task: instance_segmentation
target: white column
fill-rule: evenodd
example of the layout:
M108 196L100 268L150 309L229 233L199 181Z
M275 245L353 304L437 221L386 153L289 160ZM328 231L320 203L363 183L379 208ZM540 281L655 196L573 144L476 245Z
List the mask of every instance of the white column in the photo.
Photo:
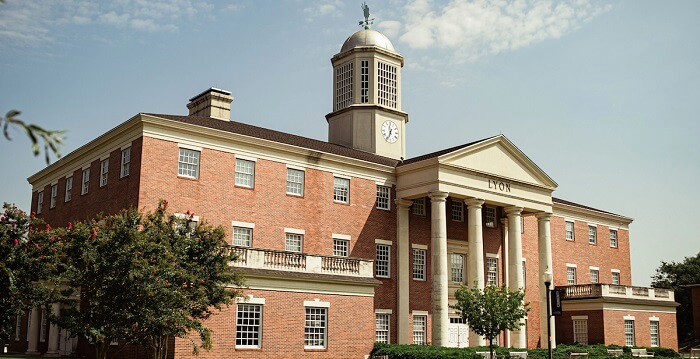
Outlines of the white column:
M41 314L39 308L40 307L33 307L31 311L31 320L27 329L28 331L28 348L25 354L32 355L36 355L41 353L38 350L38 344L40 325Z
M535 215L538 220L538 243L539 265L539 274L538 278L542 278L543 274L549 270L553 273L552 258L551 240L550 219L553 214L541 212ZM538 283L540 290L540 341L542 349L547 347L547 307L548 303L546 299L546 291L544 283ZM551 332L552 348L556 348L555 327L554 317L549 318ZM552 282L552 287L555 285Z
M46 351L45 356L59 356L59 328L54 322L50 326L48 348L47 353ZM60 316L60 303L53 303L52 305L51 312L56 316Z
M469 287L483 289L485 284L484 263L484 248L482 226L482 220L481 211L484 200L480 199L473 198L464 200L468 210L468 246L469 252L468 257L468 283ZM484 338L470 330L470 346L482 346L486 344Z
M502 249L503 259L503 265L504 277L505 283L509 283L509 270L508 266L509 260L508 243L508 231L509 231L507 218L501 218L501 222L503 230L503 245ZM504 347L511 347L511 332L507 329L504 333Z
M431 200L431 234L432 302L432 345L441 346L446 346L448 339L448 326L449 322L448 315L448 277L446 223L446 199L449 193L440 191L436 191L428 193Z
M522 266L522 250L521 217L522 207L511 206L504 208L508 218L509 231L508 236L509 286L510 290L518 290L523 288L524 284ZM527 347L524 328L521 326L519 330L511 331L511 345L514 347L523 348ZM524 325L524 318L520 323Z
M398 259L397 304L397 324L398 344L411 344L411 338L409 335L409 321L410 317L409 306L409 300L410 294L409 289L411 273L410 268L409 218L409 208L413 201L402 199L396 199L395 203L397 207L397 251Z

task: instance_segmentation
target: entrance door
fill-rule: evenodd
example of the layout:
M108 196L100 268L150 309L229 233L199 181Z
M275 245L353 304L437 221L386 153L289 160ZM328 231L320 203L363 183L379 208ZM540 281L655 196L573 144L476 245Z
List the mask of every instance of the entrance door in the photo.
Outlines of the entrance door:
M448 326L448 338L447 347L469 347L469 330L467 324L465 324L463 319L459 317L450 317L449 320L450 322Z

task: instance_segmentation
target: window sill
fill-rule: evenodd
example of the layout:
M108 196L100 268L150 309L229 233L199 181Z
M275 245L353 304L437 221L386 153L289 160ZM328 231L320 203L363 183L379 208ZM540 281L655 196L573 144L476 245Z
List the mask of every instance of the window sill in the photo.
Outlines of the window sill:
M290 193L286 192L288 193L286 193L287 197L299 198L303 199L304 197L303 193L302 195Z
M326 348L321 348L309 347L305 347L304 350L306 352L326 352L329 350Z
M181 179L197 181L198 179L198 177L192 177L180 175L178 175L177 178Z
M254 186L250 187L252 186L235 185L233 186L236 188L250 190L254 190L255 188Z
M262 348L260 347L234 347L235 351L253 351L251 352L258 351L262 351Z

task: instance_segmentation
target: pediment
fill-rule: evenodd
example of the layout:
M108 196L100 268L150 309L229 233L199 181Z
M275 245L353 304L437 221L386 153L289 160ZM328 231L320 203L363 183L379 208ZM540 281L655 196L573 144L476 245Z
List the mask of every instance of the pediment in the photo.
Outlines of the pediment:
M437 161L442 165L450 165L455 167L493 175L497 177L552 188L557 188L556 182L550 177L509 140L504 135L499 135L439 156Z

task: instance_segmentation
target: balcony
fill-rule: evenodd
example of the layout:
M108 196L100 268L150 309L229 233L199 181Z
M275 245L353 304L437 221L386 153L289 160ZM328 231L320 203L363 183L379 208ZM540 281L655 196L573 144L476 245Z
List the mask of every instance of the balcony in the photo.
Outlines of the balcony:
M238 255L238 259L232 263L234 267L275 270L291 272L313 273L322 274L368 278L373 278L373 261L361 259L319 255L254 248L240 247L233 246L230 250Z
M563 291L563 300L570 299L597 298L603 297L616 298L639 299L674 302L674 292L666 289L652 288L606 284L589 284L562 286L557 288Z

